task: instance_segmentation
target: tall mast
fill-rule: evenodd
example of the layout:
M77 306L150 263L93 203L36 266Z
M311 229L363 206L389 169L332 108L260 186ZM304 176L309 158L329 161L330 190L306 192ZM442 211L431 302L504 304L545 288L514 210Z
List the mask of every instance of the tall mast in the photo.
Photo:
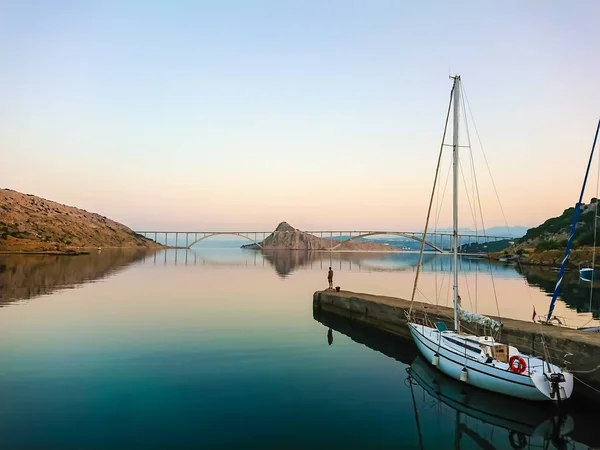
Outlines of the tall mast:
M455 85L453 119L453 283L454 317L454 328L456 332L460 331L458 316L458 225L458 197L459 153L459 130L460 108L460 75L454 76Z
M546 320L548 324L552 316L555 304L559 293L571 247L572 242L576 229L581 210L581 206L589 172L600 129L600 121L599 119L592 146L586 171L578 202L575 206L572 223L570 231L565 248L563 259L560 268L550 304Z

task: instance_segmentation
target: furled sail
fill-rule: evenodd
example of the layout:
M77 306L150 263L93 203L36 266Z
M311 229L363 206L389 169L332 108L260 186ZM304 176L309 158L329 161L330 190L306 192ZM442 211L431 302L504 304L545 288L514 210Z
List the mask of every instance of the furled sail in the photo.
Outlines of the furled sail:
M458 309L459 315L461 319L466 321L488 327L494 330L499 329L502 325L502 323L481 314L463 310L459 305Z

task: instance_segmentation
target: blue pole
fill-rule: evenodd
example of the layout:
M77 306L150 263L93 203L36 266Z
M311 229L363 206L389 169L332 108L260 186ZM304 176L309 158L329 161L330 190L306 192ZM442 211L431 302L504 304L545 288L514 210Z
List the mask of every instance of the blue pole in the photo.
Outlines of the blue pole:
M590 168L595 147L600 129L600 121L599 119L596 131L585 175L578 203L576 205L570 232L566 245L564 255L559 272L557 282L555 286L546 321L549 322L552 315L555 304L563 278L570 250L576 227L581 210L581 205Z

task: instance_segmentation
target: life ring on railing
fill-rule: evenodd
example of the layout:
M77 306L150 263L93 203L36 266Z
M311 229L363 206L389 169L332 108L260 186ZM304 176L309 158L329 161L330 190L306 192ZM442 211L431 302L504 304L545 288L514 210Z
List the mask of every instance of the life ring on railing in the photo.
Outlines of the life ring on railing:
M521 357L517 355L515 355L510 358L509 363L509 367L512 372L519 374L523 373L526 370L527 366L525 360Z

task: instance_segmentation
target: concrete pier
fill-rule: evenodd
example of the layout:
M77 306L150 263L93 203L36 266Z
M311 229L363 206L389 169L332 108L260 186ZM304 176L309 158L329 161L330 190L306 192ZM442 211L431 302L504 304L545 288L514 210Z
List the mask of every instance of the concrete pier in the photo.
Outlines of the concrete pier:
M600 390L600 338L599 334L511 319L489 316L504 323L499 338L506 343L516 346L521 352L544 357L543 340L553 363L566 366L576 377ZM401 298L381 296L345 291L329 290L315 292L313 296L313 309L316 314L323 311L341 316L363 325L367 325L394 335L411 339L406 321L405 312L410 308L410 301ZM431 321L442 321L451 327L453 323L453 309L444 307L415 302L412 310L416 312L426 312ZM485 333L484 328L467 322L463 324L466 331L481 334Z

